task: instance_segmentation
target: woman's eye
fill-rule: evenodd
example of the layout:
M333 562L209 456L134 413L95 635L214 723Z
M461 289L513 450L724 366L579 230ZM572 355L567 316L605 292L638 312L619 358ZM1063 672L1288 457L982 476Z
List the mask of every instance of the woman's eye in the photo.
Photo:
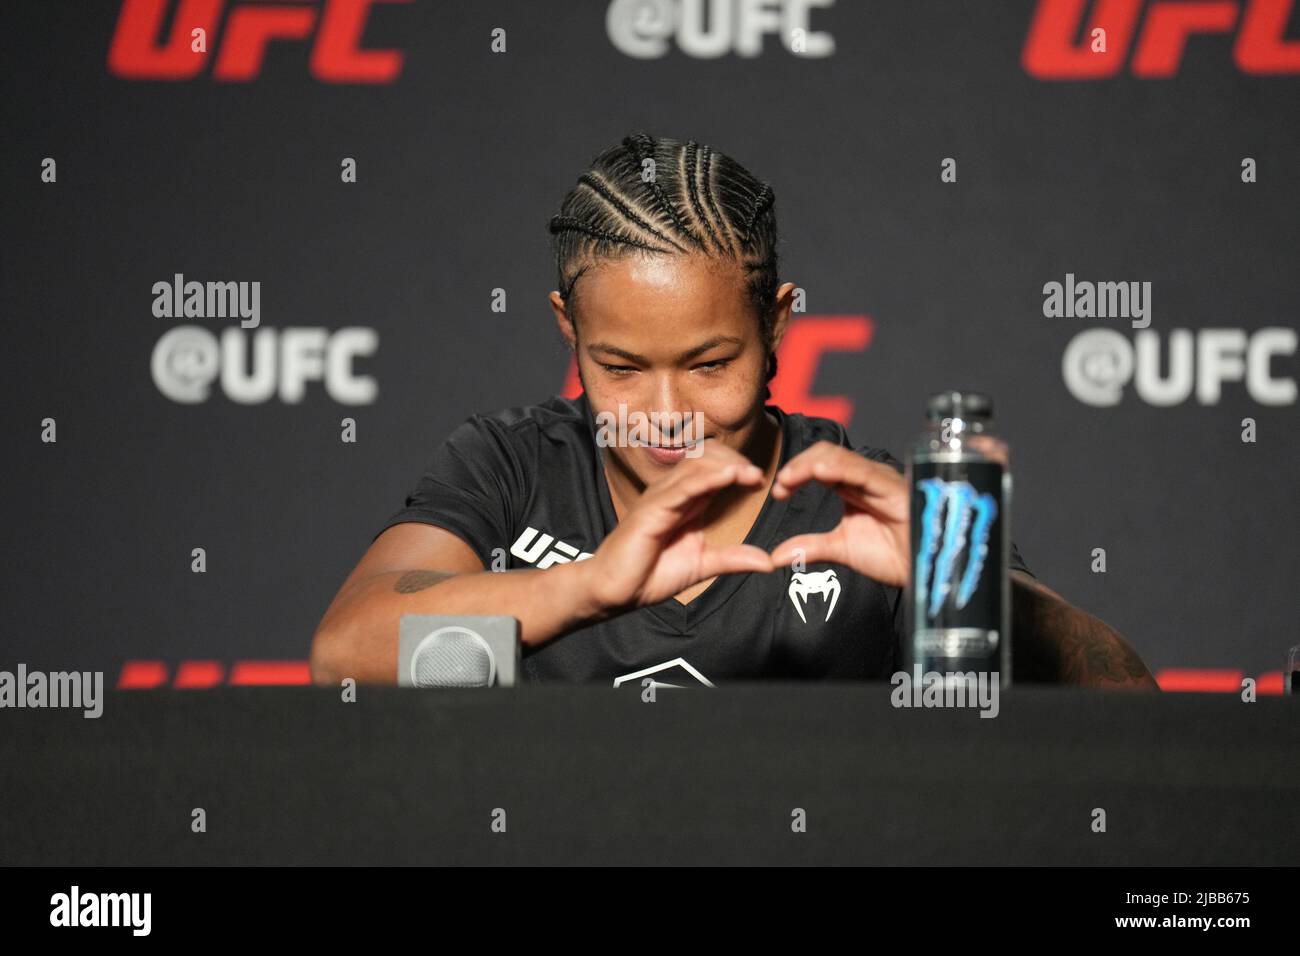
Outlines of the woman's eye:
M717 372L724 368L729 364L730 360L718 360L697 365L695 368L704 372L707 374Z
M730 364L731 359L702 363L694 366L692 370L698 370L708 374L716 373ZM599 363L604 370L616 376L625 376L638 371L635 367L630 366Z

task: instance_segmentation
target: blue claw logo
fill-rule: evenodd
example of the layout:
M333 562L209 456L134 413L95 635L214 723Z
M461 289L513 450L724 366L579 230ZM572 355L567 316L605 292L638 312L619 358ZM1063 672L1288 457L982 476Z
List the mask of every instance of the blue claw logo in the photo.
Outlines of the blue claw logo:
M920 521L921 533L917 562L916 594L928 596L927 617L933 619L948 600L956 584L954 605L958 609L964 608L976 590L987 555L991 525L999 513L996 501L991 493L980 494L966 481L947 481L931 477L918 483L926 499ZM966 552L965 565L958 578L958 560Z

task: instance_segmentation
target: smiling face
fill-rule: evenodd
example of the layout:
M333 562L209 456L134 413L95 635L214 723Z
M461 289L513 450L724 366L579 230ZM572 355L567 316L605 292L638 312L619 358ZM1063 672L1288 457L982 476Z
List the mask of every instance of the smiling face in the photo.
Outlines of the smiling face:
M550 296L562 334L576 353L579 373L594 415L606 412L617 418L622 403L628 412L675 414L691 424L686 437L712 439L744 453L764 423L763 398L768 351L753 304L746 294L742 269L732 260L682 255L604 259L581 276L576 304L576 327L558 291ZM646 447L610 447L605 450L617 468L641 487L654 481L674 467L676 460ZM788 319L791 283L779 289L771 346L775 349ZM655 436L661 444L681 444L683 435L667 433Z

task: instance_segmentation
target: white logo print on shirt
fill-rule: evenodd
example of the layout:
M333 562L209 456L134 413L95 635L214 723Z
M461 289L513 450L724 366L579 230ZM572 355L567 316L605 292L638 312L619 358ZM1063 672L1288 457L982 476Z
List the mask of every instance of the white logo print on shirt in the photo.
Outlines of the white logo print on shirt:
M630 682L635 683L640 678L655 674L678 671L674 676L681 679L693 680L706 687L715 687L712 683L694 667L683 658L678 658L655 665L615 678L613 684L616 688ZM650 686L654 688L680 688L691 685L662 682L650 677Z
M824 601L829 599L829 605L824 620L829 621L842 588L833 569L820 572L795 572L792 576L788 591L789 596L802 621L807 622L804 610L809 595L821 593Z
M593 556L589 552L581 552L577 548L562 541L558 541L551 535L529 526L524 531L514 543L510 550L512 555L529 564L535 564L541 570L556 564L568 563L573 560L584 560ZM546 552L553 541L555 546L553 550Z

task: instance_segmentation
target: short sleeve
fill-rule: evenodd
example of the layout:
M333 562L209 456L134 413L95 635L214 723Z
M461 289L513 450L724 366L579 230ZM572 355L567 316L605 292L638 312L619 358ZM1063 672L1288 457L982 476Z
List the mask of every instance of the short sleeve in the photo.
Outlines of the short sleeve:
M906 590L898 587L895 591L892 611L893 633L891 675L902 670L905 656L903 652L904 643L907 639L906 614Z
M866 458L889 465L901 474L905 471L904 464L886 450L869 446L861 446L855 449L856 453Z
M375 537L398 523L417 522L438 526L457 535L475 551L486 568L491 566L494 549L509 548L516 517L524 503L527 464L526 442L516 430L485 416L475 415L454 430L435 451L425 472L405 500L404 506L391 516Z
M906 470L904 464L885 450L868 446L862 446L855 449L856 453L869 459L888 464L901 474ZM1031 577L1036 577L1025 563L1013 539L1010 543L1009 570L1018 570L1027 574Z
M1036 577L1030 569L1026 565L1013 539L1010 544L1009 569L1022 571L1032 577Z

